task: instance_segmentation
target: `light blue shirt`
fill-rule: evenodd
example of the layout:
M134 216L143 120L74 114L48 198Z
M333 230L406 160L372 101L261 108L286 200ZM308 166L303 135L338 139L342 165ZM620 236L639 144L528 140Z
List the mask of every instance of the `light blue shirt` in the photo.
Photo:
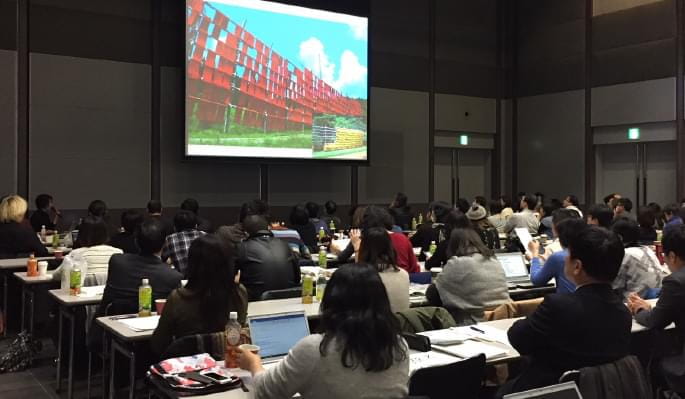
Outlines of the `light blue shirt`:
M574 292L576 288L574 283L573 283L565 276L564 267L565 258L568 254L568 250L564 250L552 254L543 265L540 258L536 257L531 260L530 277L532 284L539 286L545 285L553 278L555 277L557 293L570 293Z

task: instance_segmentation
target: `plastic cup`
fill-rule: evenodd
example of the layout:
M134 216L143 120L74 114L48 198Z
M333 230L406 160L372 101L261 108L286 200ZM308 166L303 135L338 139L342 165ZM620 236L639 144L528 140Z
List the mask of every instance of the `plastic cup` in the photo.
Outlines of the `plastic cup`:
M163 311L163 309L166 303L166 299L156 299L155 302L156 311L158 315L161 315Z
M259 346L251 344L243 344L239 346L239 349L242 351L248 351L253 353L254 354L259 354L260 348Z
M57 259L62 259L64 255L64 253L62 249L55 249L53 252L54 257Z
M418 256L421 254L421 247L415 247L417 248L413 248L414 253L417 257Z
M48 263L47 261L39 261L38 264L38 270L39 276L45 276L47 275Z

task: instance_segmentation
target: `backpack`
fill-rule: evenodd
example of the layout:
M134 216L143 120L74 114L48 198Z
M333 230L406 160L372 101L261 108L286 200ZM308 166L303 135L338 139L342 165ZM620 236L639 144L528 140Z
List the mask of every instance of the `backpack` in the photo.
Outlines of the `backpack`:
M18 336L9 346L7 352L0 356L0 373L12 372L25 370L31 366L35 356L42 350L42 343L39 341L34 339L30 333L23 331Z

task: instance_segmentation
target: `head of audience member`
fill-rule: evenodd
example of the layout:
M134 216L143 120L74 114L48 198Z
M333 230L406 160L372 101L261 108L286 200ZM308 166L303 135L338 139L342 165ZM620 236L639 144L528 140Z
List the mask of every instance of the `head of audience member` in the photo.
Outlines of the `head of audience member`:
M578 198L574 195L569 195L564 198L562 204L564 208L571 206L577 207L579 206L579 202Z
M565 220L572 219L582 219L576 210L571 209L561 208L556 210L552 214L552 229L555 237L558 237L558 233L557 226Z
M551 216L555 210L551 205L541 205L543 206L539 206L539 211L541 221L544 218Z
M47 194L39 194L35 199L35 204L37 209L40 210L48 212L53 206L53 198L51 195Z
M195 214L195 215L199 215L199 204L197 200L192 198L187 198L181 203L180 208L182 210L189 211Z
M386 229L381 227L373 227L363 231L358 256L357 262L368 264L375 266L379 272L389 269L397 270L396 261L396 254L389 235Z
M191 211L187 210L181 210L175 215L174 220L174 225L176 232L181 232L183 231L196 229L198 225L197 215Z
M491 216L492 215L498 215L502 212L503 208L501 202L499 201L491 201L489 204L489 208Z
M585 225L567 236L569 254L565 259L564 271L566 276L579 288L584 285L596 283L611 284L615 279L621 266L625 251L622 242L615 233L600 227L589 225Z
M663 209L663 211L664 217L667 222L676 217L680 216L681 212L681 207L674 203L666 205Z
M357 206L351 216L352 218L352 227L357 228L361 228L366 208L365 206Z
M566 218L553 225L556 232L556 236L559 238L559 242L562 248L568 248L570 238L575 234L585 228L587 224L583 220L579 218L569 217L571 218Z
M290 214L289 219L291 226L304 226L308 224L310 220L309 214L306 208L303 204L299 204L294 206L291 210Z
M222 330L228 321L229 317L229 305L238 303L238 288L235 282L234 261L233 256L228 247L224 246L219 238L211 234L207 234L196 239L191 243L188 253L188 265L187 276L188 280L184 290L180 291L181 295L197 298L201 301L200 311L204 313L201 317L210 331Z
M484 207L476 203L472 206L471 206L466 214L467 218L473 222L478 222L483 220L487 218L487 212Z
M407 354L404 346L398 321L392 312L385 287L375 267L367 264L348 264L338 268L328 283L320 307L320 329L323 335L319 350L324 357L333 345L337 345L341 354L341 360L343 367L352 369L358 367L368 372L378 372L389 369L394 363L406 359Z
M657 203L655 202L650 202L647 206L652 212L654 214L655 218L657 218L661 216L663 211L662 210L661 206Z
M653 230L656 220L655 214L650 207L641 207L638 212L637 221L640 228L647 230Z
M512 203L511 199L505 196L500 196L499 199L499 201L502 207L502 209L508 208L512 208Z
M632 206L632 201L628 198L622 197L614 200L616 205L614 209L614 213L615 217L627 216L632 210L633 204Z
M140 254L145 256L160 255L165 242L166 237L163 223L157 218L147 218L143 222L136 231L135 236L136 243L140 249Z
M464 198L459 198L457 201L456 206L462 213L466 214L470 208L472 203L468 203L470 202Z
M604 197L603 202L608 206L610 206L613 210L615 203L614 201L622 197L618 194L616 193L612 193Z
M685 267L685 225L679 225L667 230L662 238L662 242L664 261L671 272L675 272Z
M318 219L320 215L320 207L317 203L309 201L305 205L305 207L309 215L310 220L311 219Z
M94 200L89 204L88 209L88 215L101 218L105 218L108 212L107 206L105 202L101 200Z
M541 192L535 192L534 195L536 197L536 201L538 205L540 205L544 204L545 195Z
M4 197L0 203L0 223L22 223L28 209L28 204L20 195L10 195L5 197Z
M552 209L552 212L557 209L563 208L563 203L557 198L552 198L550 201L550 205Z
M479 254L486 258L494 257L494 252L485 245L476 231L471 228L455 228L450 234L449 242L446 253L450 257L457 256L455 257L470 256Z
M487 199L483 196L476 196L473 202L481 206L487 210L488 208L488 203Z
M363 231L367 230L371 228L382 228L387 230L391 230L393 226L394 222L393 218L387 210L381 207L372 205L366 207L363 215L361 223L359 227Z
M465 215L458 210L453 208L448 214L445 220L445 224L447 229L447 231L451 233L451 231L457 228L472 228L473 226L470 219Z
M259 215L249 215L244 219L243 224L245 231L249 237L253 237L259 233L268 232L268 222L263 216Z
M435 223L444 223L447 216L452 209L450 205L443 201L433 201L429 206L429 213L431 221ZM469 206L467 206L466 209L468 211Z
M123 212L121 218L121 225L126 233L130 233L133 234L142 223L144 219L143 215L137 211L132 209L130 209Z
M614 212L608 205L604 204L597 204L590 207L587 211L587 224L591 225L595 225L609 229L614 217Z
M161 215L162 211L162 204L160 200L150 200L147 204L147 210L149 215L156 216Z
M638 243L640 234L640 230L639 226L637 222L631 219L625 218L618 218L612 225L611 229L619 238L623 244L625 248L638 246Z
M523 210L527 210L525 209L532 211L534 210L537 204L537 198L531 195L526 195L521 199L520 204L520 209Z
M109 240L109 234L107 225L101 217L89 216L84 217L79 227L78 240L78 247L89 247L106 244Z
M325 202L324 207L327 216L334 216L337 211L337 204L333 200L329 200Z
M395 208L404 209L408 208L408 199L407 195L401 192L398 192L393 200L390 205L390 208Z
M246 217L250 215L259 215L265 217L269 222L269 207L268 203L259 199L255 199L248 202L243 203L240 210L239 215L239 222L242 224Z

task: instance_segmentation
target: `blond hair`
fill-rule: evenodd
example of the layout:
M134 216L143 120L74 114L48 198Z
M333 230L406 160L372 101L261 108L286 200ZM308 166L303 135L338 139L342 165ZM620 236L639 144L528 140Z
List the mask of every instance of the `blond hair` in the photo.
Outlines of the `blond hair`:
M24 218L28 208L27 202L21 196L15 195L10 195L2 200L0 203L0 223L8 223L12 222L21 223Z

